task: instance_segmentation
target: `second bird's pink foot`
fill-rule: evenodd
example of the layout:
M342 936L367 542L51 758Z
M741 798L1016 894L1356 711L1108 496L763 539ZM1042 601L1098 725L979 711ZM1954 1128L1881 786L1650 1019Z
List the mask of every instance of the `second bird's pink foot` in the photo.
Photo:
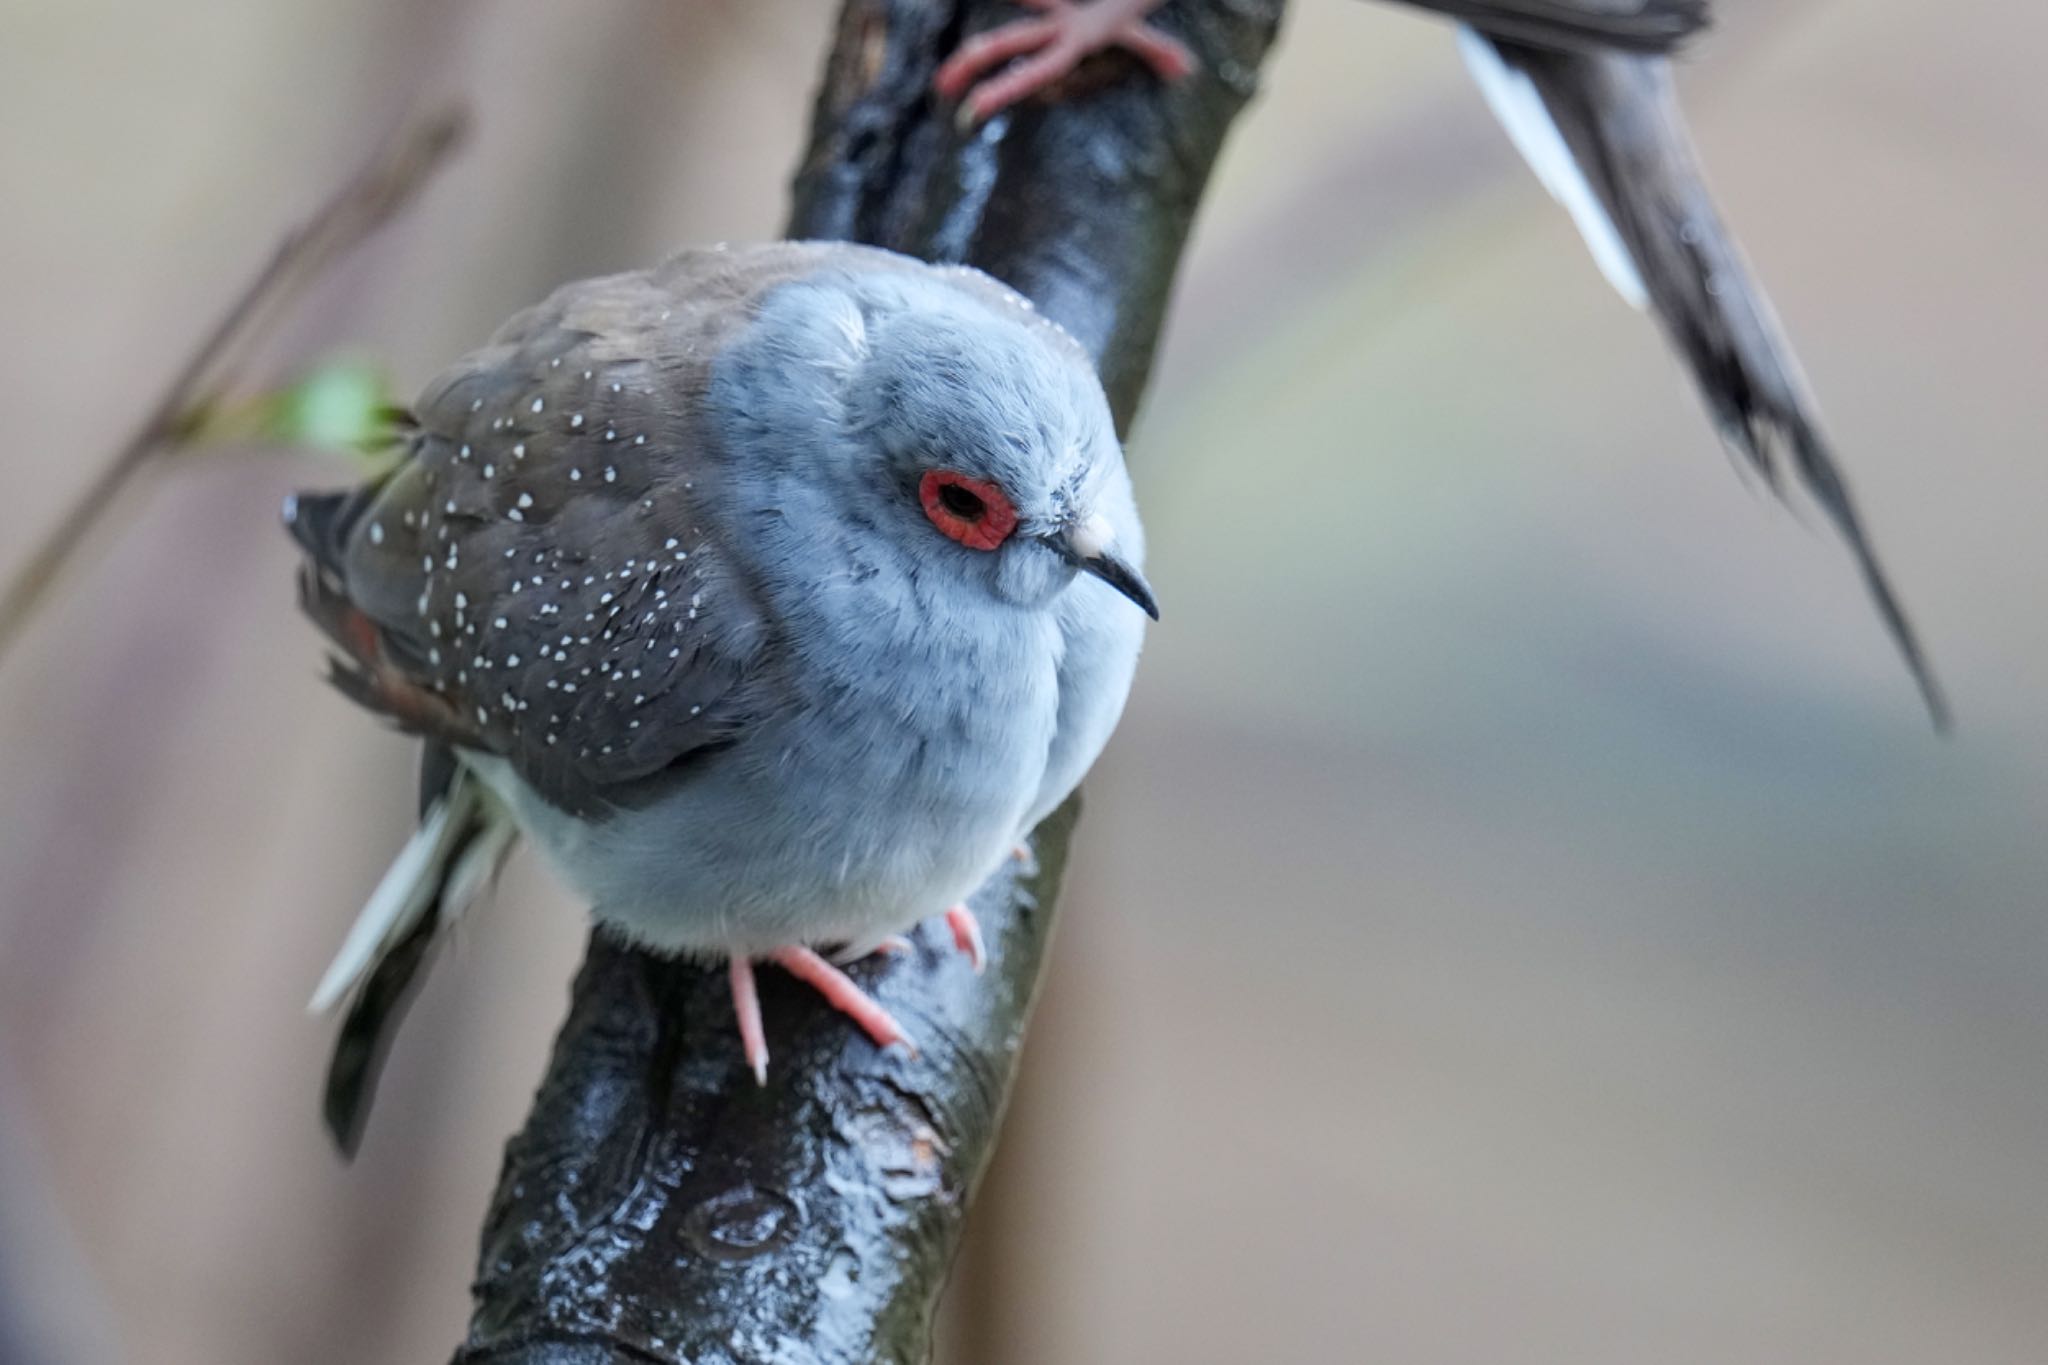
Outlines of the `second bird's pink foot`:
M1017 0L1037 15L1013 21L971 37L939 68L933 88L945 99L960 99L963 119L972 125L1063 78L1083 59L1108 47L1121 47L1134 53L1164 80L1175 80L1190 74L1197 62L1187 47L1143 18L1163 0Z

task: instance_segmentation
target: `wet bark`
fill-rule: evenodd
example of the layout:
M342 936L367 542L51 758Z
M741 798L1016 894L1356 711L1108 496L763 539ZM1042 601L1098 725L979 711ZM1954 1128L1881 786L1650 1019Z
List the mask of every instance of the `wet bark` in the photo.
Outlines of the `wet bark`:
M760 977L773 1066L767 1087L755 1088L740 1060L723 971L661 960L594 937L527 1125L511 1142L483 1232L473 1320L457 1362L581 1365L616 1362L924 1362L932 1319L972 1192L992 1150L1045 955L1078 800L1034 832L1031 860L1007 870L974 897L992 959L980 979L931 925L915 935L915 954L858 965L853 972L917 1037L917 1058L881 1053L804 989L769 968ZM1149 370L1170 287L1208 173L1276 30L1282 0L1179 0L1159 15L1202 59L1197 75L1169 89L1118 53L1091 60L1054 94L968 131L928 92L934 67L965 36L1015 13L1000 5L902 0L848 0L823 77L810 144L796 177L790 235L855 239L988 270L1031 298L1095 354L1120 425L1127 427Z

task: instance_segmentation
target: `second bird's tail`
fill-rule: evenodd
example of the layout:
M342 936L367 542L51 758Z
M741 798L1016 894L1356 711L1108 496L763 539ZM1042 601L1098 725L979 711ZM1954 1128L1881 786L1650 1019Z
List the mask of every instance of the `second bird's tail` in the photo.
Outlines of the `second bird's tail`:
M1832 522L1852 553L1883 623L1900 651L1938 729L1948 728L1948 708L1919 639L1882 566L1819 420L1818 409L1772 306L1714 206L1676 102L1668 59L1611 52L1562 52L1511 42L1466 29L1459 36L1464 55L1491 106L1541 181L1570 213L1601 270L1630 305L1651 311L1684 361L1728 445L1775 490L1783 493L1788 468Z

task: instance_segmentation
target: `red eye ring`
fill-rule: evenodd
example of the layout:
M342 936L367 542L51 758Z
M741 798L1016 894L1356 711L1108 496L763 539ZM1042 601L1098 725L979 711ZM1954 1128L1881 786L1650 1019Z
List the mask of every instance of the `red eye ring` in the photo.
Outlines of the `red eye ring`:
M973 550L994 551L1013 533L1018 519L1011 502L997 485L952 470L936 469L925 472L920 482L919 499L928 518L943 535Z

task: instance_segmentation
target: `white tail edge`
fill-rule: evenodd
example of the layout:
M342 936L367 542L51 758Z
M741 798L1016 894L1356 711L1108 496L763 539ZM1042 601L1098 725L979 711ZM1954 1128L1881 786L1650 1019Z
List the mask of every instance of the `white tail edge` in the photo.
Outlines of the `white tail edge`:
M431 804L416 831L393 861L350 928L338 952L320 980L307 1006L310 1013L325 1013L358 984L390 944L403 935L429 907L440 884L451 840L468 820L477 798L469 775L459 772L446 794Z
M1640 272L1620 234L1528 76L1508 66L1489 40L1469 27L1461 26L1457 35L1461 54L1488 104L1515 147L1553 198L1568 211L1602 274L1627 303L1640 310L1648 306L1648 295Z

